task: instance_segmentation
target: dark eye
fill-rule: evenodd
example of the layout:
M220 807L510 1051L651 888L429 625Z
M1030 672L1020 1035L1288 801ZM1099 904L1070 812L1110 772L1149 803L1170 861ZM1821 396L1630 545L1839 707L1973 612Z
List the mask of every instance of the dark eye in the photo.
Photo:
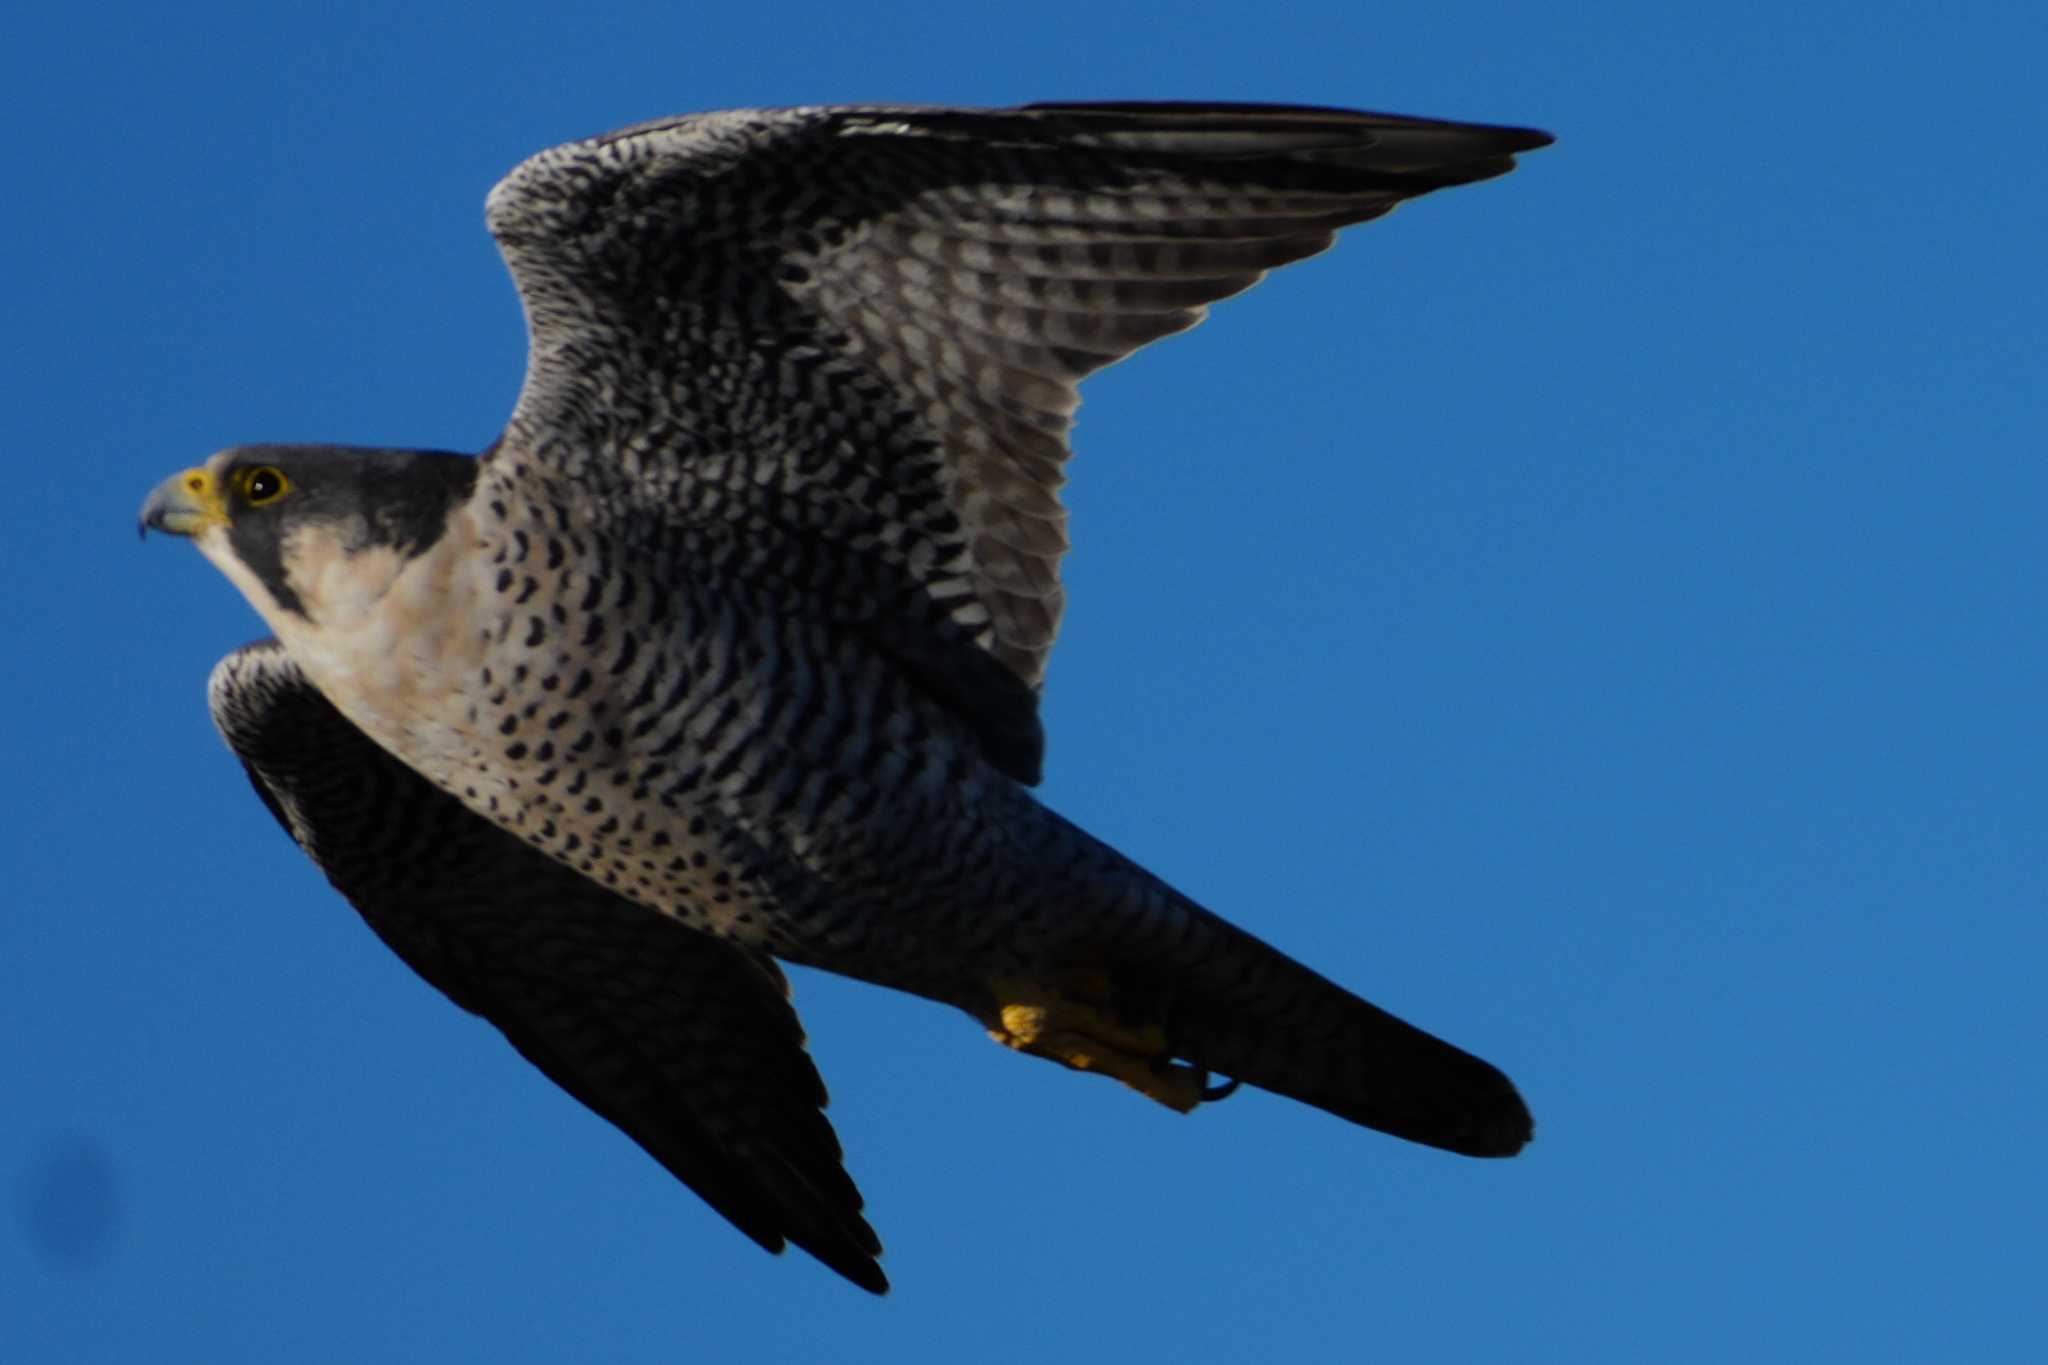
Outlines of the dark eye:
M272 467L264 466L249 470L243 477L243 496L251 506L260 506L275 501L288 491L289 484L282 472Z

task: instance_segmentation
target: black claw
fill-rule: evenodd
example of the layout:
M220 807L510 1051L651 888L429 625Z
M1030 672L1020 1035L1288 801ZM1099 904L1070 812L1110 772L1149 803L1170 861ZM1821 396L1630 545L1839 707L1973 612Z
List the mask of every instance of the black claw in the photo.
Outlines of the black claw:
M1229 1097L1240 1088L1241 1081L1234 1079L1227 1079L1216 1085L1205 1084L1201 1092L1201 1097L1204 1102L1215 1102Z

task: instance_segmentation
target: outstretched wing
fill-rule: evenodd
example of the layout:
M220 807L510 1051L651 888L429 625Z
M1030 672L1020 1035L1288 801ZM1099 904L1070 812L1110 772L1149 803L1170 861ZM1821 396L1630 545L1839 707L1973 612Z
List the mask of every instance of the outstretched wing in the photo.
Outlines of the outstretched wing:
M792 1241L861 1287L883 1292L880 1249L823 1108L827 1097L778 967L760 954L714 939L621 899L472 814L371 742L325 700L274 641L231 653L213 672L209 692L214 719L273 814L395 953L457 1004L495 1024L520 1052L577 1099L611 1121L751 1238L773 1252Z
M547 151L520 166L492 191L486 213L528 311L532 356L519 404L493 457L504 475L577 486L590 514L688 559L690 571L812 610L864 633L973 726L991 760L1020 780L1036 781L1043 751L1036 700L1063 607L1058 565L1067 544L1060 489L1079 382L1090 373L1202 318L1207 304L1251 286L1269 269L1324 250L1338 230L1428 191L1499 175L1549 137L1530 131L1289 106L1100 104L993 110L866 106L717 113L660 121Z

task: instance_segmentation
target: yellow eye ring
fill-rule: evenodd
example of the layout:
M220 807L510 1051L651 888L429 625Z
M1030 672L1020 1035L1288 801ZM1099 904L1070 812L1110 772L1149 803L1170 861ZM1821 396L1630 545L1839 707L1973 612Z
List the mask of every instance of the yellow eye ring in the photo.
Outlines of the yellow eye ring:
M275 502L291 491L292 485L283 472L272 466L249 467L238 474L237 483L243 500L250 506L260 507Z

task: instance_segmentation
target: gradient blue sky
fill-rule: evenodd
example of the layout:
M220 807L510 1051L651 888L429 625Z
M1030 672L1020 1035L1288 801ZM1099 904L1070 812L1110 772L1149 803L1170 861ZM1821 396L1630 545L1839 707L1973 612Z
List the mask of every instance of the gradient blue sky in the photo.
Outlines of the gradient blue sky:
M1736 3L1700 8L1430 4L939 6L498 5L424 19L413 6L115 5L0 18L8 532L0 912L0 1356L12 1361L1387 1359L1396 1361L2017 1359L2038 1350L2043 1266L2044 631L2042 12L2038 7ZM897 1291L874 1302L802 1257L768 1258L389 956L271 824L205 719L205 672L259 623L189 547L132 540L134 507L161 476L241 439L318 439L481 448L509 408L524 357L517 306L479 219L484 191L520 157L557 141L684 109L873 98L974 103L1081 97L1279 99L1538 124L1562 139L1510 178L1409 207L1092 384L1076 444L1071 616L1048 691L1050 803L1260 935L1510 1070L1539 1115L1539 1142L1516 1162L1474 1163L1407 1146L1257 1093L1181 1120L1106 1084L1005 1054L941 1008L809 973L796 986Z

